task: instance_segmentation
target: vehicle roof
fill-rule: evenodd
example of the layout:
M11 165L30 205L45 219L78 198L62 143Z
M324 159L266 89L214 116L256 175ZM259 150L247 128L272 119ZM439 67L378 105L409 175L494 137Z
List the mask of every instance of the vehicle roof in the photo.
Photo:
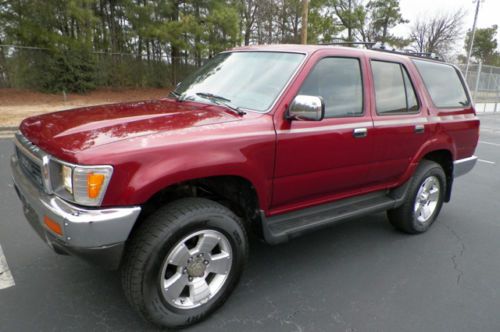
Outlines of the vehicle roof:
M376 56L387 55L388 57L401 58L410 58L433 61L437 63L445 63L441 60L429 57L414 55L410 53L401 53L388 50L372 49L365 49L352 47L348 47L336 45L318 45L286 44L271 44L269 45L256 45L237 47L230 50L233 51L264 51L287 52L311 54L321 50L340 50L347 51L353 55L357 55L366 54L372 56Z

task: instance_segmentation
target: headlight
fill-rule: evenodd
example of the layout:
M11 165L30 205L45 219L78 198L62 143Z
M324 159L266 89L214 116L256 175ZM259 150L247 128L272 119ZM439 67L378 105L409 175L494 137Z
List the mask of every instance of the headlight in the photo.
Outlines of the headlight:
M108 185L112 175L113 169L111 166L79 166L69 164L55 160L51 160L51 166L50 173L52 189L55 194L62 198L81 205L94 206L99 206L102 202Z
M69 192L67 193L73 194L72 180L72 176L73 170L70 166L62 165L62 172L61 172L63 187Z

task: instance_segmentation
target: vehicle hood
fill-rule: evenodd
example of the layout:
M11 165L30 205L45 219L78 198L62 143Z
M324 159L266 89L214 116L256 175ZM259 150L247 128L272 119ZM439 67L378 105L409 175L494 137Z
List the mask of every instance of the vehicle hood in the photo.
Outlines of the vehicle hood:
M92 148L115 142L140 136L154 134L166 131L182 131L189 128L240 120L239 116L219 106L185 101L181 102L168 99L160 99L162 100L96 106L51 113L28 118L21 123L20 130L26 138L46 152L60 158L68 157L72 159L79 152Z

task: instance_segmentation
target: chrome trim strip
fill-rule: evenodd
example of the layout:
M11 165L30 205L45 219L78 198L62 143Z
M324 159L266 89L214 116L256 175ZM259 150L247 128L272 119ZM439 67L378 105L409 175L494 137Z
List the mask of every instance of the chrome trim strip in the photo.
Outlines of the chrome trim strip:
M467 121L472 121L479 120L479 118L475 115L470 113L470 114L449 115L435 116L428 116L429 122L446 122Z
M50 158L48 155L44 155L42 159L42 164L41 168L42 174L42 179L44 186L45 191L49 194L53 193L51 181L50 172Z
M361 127L368 127L368 128L372 127L372 122L358 122L346 124L332 125L328 126L324 126L305 128L301 128L286 130L277 130L277 133L282 134L308 133L313 132L313 133L318 132L331 131L347 129L355 129Z
M42 160L45 156L49 156L46 153L31 142L23 135L19 131L15 133L14 141L15 145L25 153L25 155L31 159L41 167L43 166Z
M453 174L454 177L458 177L467 173L470 172L477 162L478 158L478 157L474 155L472 156L467 158L461 159L454 161L454 165Z
M52 194L52 187L50 181L50 156L30 141L19 131L15 132L14 142L15 146L27 157L35 163L40 166L43 189L47 194Z
M409 126L423 124L439 123L443 122L468 121L478 120L479 118L473 114L462 114L458 115L434 116L414 118L391 120L377 120L373 121L373 126L377 127L386 126L408 125ZM322 126L284 130L277 130L278 135L279 134L310 133L348 129L354 129L360 127L372 127L372 122L360 122L358 123L354 123L326 126Z
M381 126L400 125L414 125L418 124L427 123L429 119L420 117L418 118L403 119L393 120L375 120L374 122L374 126Z

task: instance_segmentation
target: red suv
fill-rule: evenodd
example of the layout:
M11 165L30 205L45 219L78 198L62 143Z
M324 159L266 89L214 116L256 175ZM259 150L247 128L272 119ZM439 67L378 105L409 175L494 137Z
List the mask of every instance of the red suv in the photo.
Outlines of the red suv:
M473 155L478 140L479 124L467 87L458 69L452 65L422 56L331 46L280 45L239 48L219 54L205 66L184 81L165 99L135 103L98 106L31 117L23 121L15 139L16 148L11 163L15 187L23 203L25 216L44 241L58 253L75 255L110 269L121 269L124 290L132 306L146 319L161 326L182 327L199 321L222 304L237 284L248 256L248 233L255 233L269 243L278 243L347 218L386 210L389 221L398 229L408 233L424 233L437 218L443 203L450 201L453 179L469 171L478 159Z

